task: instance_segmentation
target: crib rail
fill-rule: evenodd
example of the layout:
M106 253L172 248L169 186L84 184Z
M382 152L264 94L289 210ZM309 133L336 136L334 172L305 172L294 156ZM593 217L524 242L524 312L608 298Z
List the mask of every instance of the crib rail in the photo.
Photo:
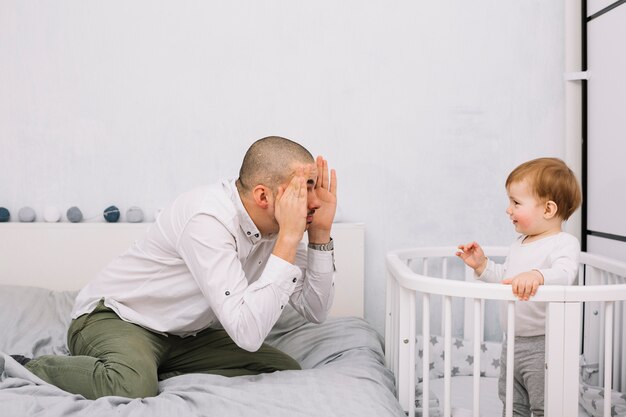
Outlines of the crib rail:
M386 362L396 376L399 400L410 417L415 415L415 346L417 321L416 304L419 295L422 301L421 318L422 335L426 338L431 334L432 296L442 296L442 334L444 338L444 389L443 410L446 417L451 415L451 382L452 298L461 298L466 301L465 314L472 317L464 331L471 331L471 338L474 342L473 385L473 416L480 416L480 346L483 339L484 304L486 300L499 300L507 303L507 327L510 333L514 332L515 300L509 286L477 282L472 277L473 271L466 268L464 277L449 277L449 260L455 258L456 247L432 247L403 250L389 253L386 260L387 270ZM604 381L604 416L610 416L611 404L610 392L614 375L620 377L625 364L619 355L616 363L613 359L620 346L616 346L614 334L620 337L623 332L623 302L626 298L626 264L593 254L582 253L578 286L542 286L528 302L547 302L546 339L546 374L545 415L553 417L578 415L579 358L582 334L583 303L594 304L585 313L585 317L595 313L592 317L603 320L603 326L592 326L596 334L586 334L587 344L586 349L591 349L592 341L601 340L601 346L597 347L599 378ZM428 416L430 351L424 342L422 368L423 416ZM507 416L512 416L513 366L507 366L505 411ZM485 253L491 257L506 256L508 248L484 247ZM513 364L514 338L508 337L507 342L507 364ZM431 271L438 270L436 277Z

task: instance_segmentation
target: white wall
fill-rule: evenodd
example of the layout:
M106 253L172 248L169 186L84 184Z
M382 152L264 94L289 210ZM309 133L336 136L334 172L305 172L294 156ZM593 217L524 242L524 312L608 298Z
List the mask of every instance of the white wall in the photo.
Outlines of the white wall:
M96 215L112 203L124 210L138 204L151 216L155 209L190 187L237 173L242 154L253 140L273 133L299 141L316 154L325 154L338 171L341 218L366 223L366 317L381 331L384 324L384 255L386 250L415 245L453 244L473 239L489 244L508 244L514 233L504 213L506 200L503 184L507 173L522 161L539 156L564 156L563 85L563 2L486 0L439 2L391 1L176 1L42 1L0 0L0 205L9 208L15 218L20 207L29 205L41 212L47 204L64 209L77 204L87 216Z

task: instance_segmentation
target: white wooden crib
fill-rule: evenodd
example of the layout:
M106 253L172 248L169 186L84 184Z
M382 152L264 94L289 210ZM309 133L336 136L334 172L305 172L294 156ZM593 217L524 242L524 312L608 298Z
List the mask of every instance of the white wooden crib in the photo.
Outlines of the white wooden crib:
M418 334L426 338L441 332L444 342L444 385L443 416L451 416L451 360L453 301L457 307L462 299L462 307L455 310L463 316L463 337L473 342L472 416L483 415L480 403L480 352L485 330L485 300L497 300L507 303L507 328L514 330L515 299L508 285L480 283L473 278L473 271L465 266L455 257L456 247L428 247L395 251L387 254L387 309L385 338L387 363L396 376L398 399L409 416L415 416L416 356L415 340ZM612 396L605 394L612 389L626 391L626 325L624 305L626 298L626 263L582 252L577 286L542 286L529 302L547 302L545 415L552 417L570 417L578 415L581 352L586 360L585 371L597 378L596 382L604 387L603 416L611 416ZM429 404L429 346L425 342L422 357L422 404ZM507 369L506 416L512 416L513 366ZM488 256L503 259L509 248L489 247L484 249ZM507 338L507 363L513 363L514 338ZM441 317L441 329L433 329L430 325ZM427 405L422 411L423 416L430 415Z

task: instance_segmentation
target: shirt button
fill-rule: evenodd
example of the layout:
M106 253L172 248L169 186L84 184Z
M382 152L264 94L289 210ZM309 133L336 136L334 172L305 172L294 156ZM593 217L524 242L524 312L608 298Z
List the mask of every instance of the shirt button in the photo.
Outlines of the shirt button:
M247 235L251 235L251 232L249 231L248 230Z
M230 291L226 291L225 294L226 296L230 295Z
M281 310L284 309L284 305L281 305L280 309L281 307Z
M258 238L259 236L258 232L256 235L255 233L255 237Z
M262 261L258 261L258 264L261 265Z
M298 279L294 277L292 281L293 282L295 283L297 280Z

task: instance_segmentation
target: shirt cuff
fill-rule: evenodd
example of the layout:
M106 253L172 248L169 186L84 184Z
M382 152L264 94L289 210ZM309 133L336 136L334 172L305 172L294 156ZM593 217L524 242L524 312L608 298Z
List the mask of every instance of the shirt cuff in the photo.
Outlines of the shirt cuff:
M309 248L307 252L307 268L311 271L318 274L323 274L332 273L335 271L334 258L334 251L322 251Z
M482 274L478 275L474 270L474 278L481 281L486 282L497 282L497 277L495 277L495 262L489 259L488 260L487 265L483 271Z

